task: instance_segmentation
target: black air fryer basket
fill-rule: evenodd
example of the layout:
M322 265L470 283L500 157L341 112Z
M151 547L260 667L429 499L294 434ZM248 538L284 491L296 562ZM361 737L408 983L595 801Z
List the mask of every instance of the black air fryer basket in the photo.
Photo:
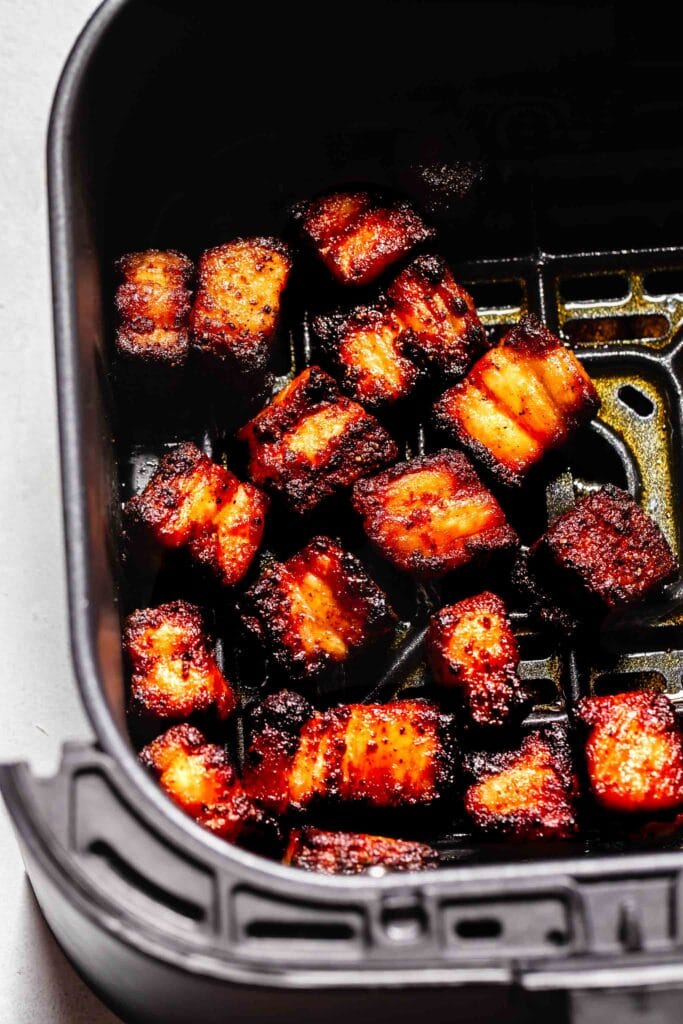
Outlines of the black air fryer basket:
M364 180L398 190L429 211L457 276L471 288L493 337L529 309L572 343L594 378L603 403L599 418L566 457L550 460L530 497L509 512L526 541L541 534L547 519L592 485L609 482L628 488L658 522L680 558L683 305L683 55L662 8L601 3L564 5L375 0L322 8L221 5L202 0L106 0L74 47L57 92L49 138L50 212L64 496L74 660L81 692L98 738L96 747L67 745L56 777L37 780L25 764L3 766L0 780L38 900L59 942L94 989L127 1021L185 1022L414 1019L596 1021L611 1012L622 1021L680 1020L677 987L683 987L683 847L678 839L638 846L587 833L580 843L522 850L478 846L455 818L429 837L440 849L443 867L417 876L313 877L236 848L202 831L167 800L138 764L126 729L120 617L137 604L191 593L191 582L168 571L153 579L120 564L120 501L145 484L168 443L191 438L221 456L239 414L230 386L190 382L161 403L117 379L112 356L112 263L120 253L149 246L174 247L191 253L240 234L280 233L292 202L332 185ZM644 609L644 620L573 648L551 643L517 607L523 674L537 697L526 725L568 717L578 696L643 688L661 690L683 708L683 612L672 599L665 609ZM387 582L406 627L400 644L382 664L365 668L383 697L422 691L418 630L435 593ZM244 704L271 682L267 666L237 642L229 599L219 606L214 624L230 676L243 680ZM305 309L293 297L290 345L275 369L282 377L313 359ZM418 425L398 431L408 456L433 447L430 430ZM351 681L338 678L320 701L344 700ZM267 542L278 554L282 531L276 522Z

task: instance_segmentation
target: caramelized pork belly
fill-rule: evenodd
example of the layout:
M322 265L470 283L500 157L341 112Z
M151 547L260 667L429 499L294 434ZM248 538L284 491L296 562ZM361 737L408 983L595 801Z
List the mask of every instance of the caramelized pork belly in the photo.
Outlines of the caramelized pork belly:
M119 319L115 345L120 354L127 358L174 367L180 366L185 362L189 350L188 319L190 311L190 291L188 286L193 270L192 262L181 253L172 250L164 251L150 249L142 252L126 254L116 263L123 279L116 292L116 303Z
M213 709L219 719L226 719L236 707L236 696L231 685L222 673L211 651L200 608L185 601L174 601L160 606L134 611L126 620L123 633L123 647L132 669L131 690L131 706L136 713L161 719L181 719Z
M444 260L435 255L424 255L418 257L398 275L387 291L395 315L402 325L404 331L402 341L406 354L433 366L447 379L456 380L464 375L474 360L486 347L486 334L477 314L473 299L454 279Z
M314 318L314 330L328 353L340 367L346 388L365 405L372 407L389 404L409 394L413 389L425 364L431 365L448 379L461 378L486 344L486 337L470 295L455 282L443 259L435 256L419 256L388 287L387 299L380 300L375 307L361 306L350 312L340 312Z
M266 699L255 715L255 726L247 756L244 787L256 801L275 811L300 810L316 802L339 803L354 802L377 808L427 806L435 804L453 782L455 750L451 737L452 717L441 713L436 706L420 700L398 700L385 704L345 705L326 711L315 711L299 694L283 691Z
M419 369L402 354L401 340L404 328L393 312L385 306L370 307L360 306L350 314L338 313L316 317L313 327L324 348L340 369L345 388L366 407L373 408L388 405L410 394L419 378Z
M262 370L269 359L278 325L281 298L290 274L292 262L287 246L276 238L250 238L236 240L208 250L200 257L198 288L191 317L192 341L197 348L233 365L246 374Z
M294 211L295 219L304 237L312 246L325 265L338 281L347 285L366 285L375 279L394 262L406 255L417 245L431 238L435 232L428 228L410 204L404 201L386 200L365 191L332 193L301 204Z
M304 371L282 389L266 408L240 430L237 436L248 443L250 452L249 472L258 485L267 485L284 496L295 511L304 513L335 492L394 460L398 453L396 445L385 429L358 404L341 395L334 380L316 365Z
M569 838L578 831L575 804L578 786L565 733L560 726L551 726L527 735L518 749L496 753L484 752L471 755L466 764L466 770L474 780L465 795L465 808L480 832L519 841Z
M276 562L267 567L244 597L245 619L248 626L259 635L280 666L293 678L311 678L332 664L342 662L362 649L375 639L391 630L396 620L384 593L367 574L359 561L327 537L316 537L302 550L283 563Z
M585 698L578 703L578 716L588 729L585 751L588 777L595 799L603 808L621 813L666 811L683 804L683 741L672 703L665 695L646 692L631 692L614 695Z
M517 539L496 499L484 486L465 456L449 449L401 463L370 479L359 481L353 490L353 506L362 517L366 533L384 557L403 570L426 576L438 576L455 569L486 553L516 546Z
M503 483L519 485L529 470L549 449L562 445L579 425L592 417L599 405L597 394L589 377L572 352L536 318L525 315L496 347L488 351L473 367L465 380L446 391L435 406L435 422L478 457Z
M433 675L440 685L459 691L468 716L478 725L501 725L507 723L514 712L519 710L526 702L526 694L517 674L519 654L504 602L496 594L485 592L443 608L431 618L427 636L427 654Z
M161 787L174 802L206 829L227 840L235 842L264 827L270 827L271 819L251 801L233 767L224 746L207 743L201 731L186 724L173 727L144 748L139 755L142 763L157 779Z
M530 565L574 603L590 597L608 609L614 609L643 599L674 573L677 566L670 548L660 529L628 493L612 485L607 486L583 497L555 520L545 534L533 546L530 553Z
M311 826L291 831L288 847L283 862L308 871L328 874L354 875L363 873L372 867L382 867L390 871L420 871L438 866L438 854L433 848L423 843L365 834L324 831Z
M208 567L218 581L226 585L234 585L245 575L261 542L268 501L267 497L251 484L241 482L228 470L214 463L192 443L184 443L163 457L155 474L142 492L128 501L125 512L131 525L141 527L161 546L169 549L186 547L197 562Z

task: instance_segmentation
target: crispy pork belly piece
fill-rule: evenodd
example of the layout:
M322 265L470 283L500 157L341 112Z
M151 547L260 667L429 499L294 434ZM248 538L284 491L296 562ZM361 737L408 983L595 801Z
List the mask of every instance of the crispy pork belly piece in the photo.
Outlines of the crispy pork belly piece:
M188 286L193 272L192 262L184 255L173 250L165 251L151 249L125 255L116 263L123 279L116 292L116 305L119 317L116 339L117 350L123 357L170 367L180 367L186 360L189 350L188 320L190 311L190 291Z
M161 719L181 719L213 709L219 719L227 718L238 703L233 688L221 671L211 651L201 611L198 607L185 601L175 601L155 607L137 610L127 617L123 632L123 647L132 669L131 690L131 706L136 713Z
M249 470L252 479L259 485L266 485L281 493L296 512L305 513L338 490L393 461L398 455L397 447L387 431L359 405L341 394L334 379L318 367L314 366L302 372L274 397L270 404L240 430L237 436L248 443L250 452Z
M142 763L153 775L170 798L200 825L224 839L235 842L265 827L271 827L272 821L247 795L237 774L231 764L225 746L208 743L199 730L186 724L174 726L143 749L139 756Z
M281 297L289 278L292 262L288 247L277 238L250 238L237 240L206 250L199 260L198 288L191 316L192 342L200 350L229 363L244 373L250 373L264 369L270 356L278 325Z
M456 380L464 376L474 360L487 346L486 333L479 319L473 299L466 290L457 284L444 260L436 255L421 255L414 260L396 278L387 290L393 311L405 330L401 341L406 354L433 366L447 379Z
M390 871L418 871L437 867L439 860L437 852L431 847L423 843L365 834L325 831L310 826L292 830L283 863L309 871L327 874L353 875L362 873L373 867L382 867Z
M612 485L606 486L581 498L553 522L547 531L531 548L529 564L573 603L582 602L588 597L610 610L641 600L672 576L678 565L661 530L628 493Z
M547 451L564 443L578 426L592 417L599 405L599 399L590 378L573 353L535 317L527 315L497 345L478 360L465 379L444 393L435 406L435 423L471 451L503 483L519 486L529 470Z
M257 711L245 771L245 788L256 801L274 811L300 810L318 801L330 803L357 803L376 808L429 806L435 804L453 783L455 756L451 716L443 713L434 705L422 700L398 700L385 704L349 704L322 712L314 710L300 695L285 690L268 698Z
M434 678L440 685L458 691L468 716L478 725L502 725L507 723L513 714L524 706L527 695L517 674L520 656L504 602L492 592L484 592L443 608L431 618L427 635L427 655Z
M465 565L474 558L496 550L514 548L518 536L509 525L496 499L484 486L465 456L452 450L443 451L401 463L372 478L359 481L353 490L353 506L362 518L367 535L384 557L402 570L426 576L439 576Z
M409 253L417 245L431 238L434 234L408 202L384 199L365 191L332 193L298 205L293 214L303 236L312 246L327 268L340 283L347 285L366 285L373 281L392 264Z
M549 725L546 729L528 734L518 749L496 753L482 752L471 755L465 765L465 770L474 780L465 793L465 808L480 832L518 841L571 838L578 830L575 803L578 791L578 782L572 766L570 750L563 728Z
M248 626L261 637L279 665L293 678L313 678L330 665L340 663L357 653L375 639L391 630L396 620L384 593L368 575L360 562L327 537L318 536L303 549L283 563L275 562L268 566L244 598L244 618Z
M234 474L213 462L194 444L186 442L163 457L155 474L141 493L130 499L126 506L126 514L130 523L143 528L162 547L169 549L186 547L197 562L208 567L218 581L225 585L232 585L240 581L249 568L262 540L268 498L252 484L240 482Z
M436 256L420 256L401 272L375 306L360 306L350 312L342 311L314 318L313 327L324 348L340 368L344 386L367 407L385 406L407 396L414 388L426 365L435 367L442 376L452 380L461 378L486 345L486 335L477 315L472 298L454 280L444 261Z
M402 353L401 339L404 332L403 326L391 309L379 304L375 307L361 306L349 314L339 313L315 317L313 327L324 348L340 369L345 389L367 408L377 408L388 405L410 394L420 375L418 367Z
M648 692L628 692L623 694L584 698L578 703L578 716L588 729L585 751L588 776L595 799L603 808L620 813L666 811L683 804L683 741L672 703L665 695Z

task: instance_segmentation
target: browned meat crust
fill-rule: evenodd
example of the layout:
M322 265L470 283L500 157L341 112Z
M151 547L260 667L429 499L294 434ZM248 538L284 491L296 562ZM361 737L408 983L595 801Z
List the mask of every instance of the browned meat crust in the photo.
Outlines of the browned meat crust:
M276 562L267 567L244 597L245 621L263 640L280 666L294 678L312 678L330 665L344 661L393 628L395 617L383 592L368 575L359 561L328 538L316 537L303 549L283 563Z
M324 348L340 369L343 384L350 393L367 408L377 408L388 405L410 394L419 378L420 372L417 366L402 353L403 326L392 310L385 305L374 307L362 306L349 313L335 313L314 318L313 327Z
M256 801L275 811L299 810L319 801L338 803L354 802L377 808L427 806L434 805L453 784L455 757L451 716L441 713L436 706L420 700L397 700L387 704L345 705L323 712L316 711L298 694L284 691L267 699L256 714L256 726L247 755L244 786Z
M230 364L245 374L263 370L270 356L278 325L281 297L289 278L292 262L288 247L277 238L251 238L235 240L205 251L199 260L198 289L191 315L192 343L198 349Z
M139 755L142 763L154 776L169 797L202 827L231 842L242 840L255 832L275 828L272 819L252 802L230 762L225 747L208 743L200 731L186 724L173 727L144 748Z
M143 528L161 546L168 549L186 547L197 562L208 567L219 582L230 586L240 581L248 569L262 540L268 498L252 484L240 482L230 471L214 463L190 442L182 444L163 457L155 474L142 492L128 501L125 511L130 524Z
M434 231L427 227L408 202L393 200L384 201L380 196L364 191L332 193L298 205L294 212L294 217L304 238L310 243L327 268L337 280L346 285L366 285L373 281L394 262L408 254L415 246L433 237Z
M355 875L365 872L368 868L380 866L390 871L418 871L437 867L439 859L436 850L423 843L365 834L324 831L310 826L291 830L288 847L284 859L284 863L309 871L327 874Z
M535 317L527 315L520 320L495 348L488 351L473 367L465 380L446 391L436 404L434 412L435 423L473 453L503 483L519 486L531 467L550 449L563 444L578 426L592 417L599 406L599 399L590 378L572 352Z
M484 486L465 456L452 450L443 451L401 463L370 479L359 481L353 490L353 506L362 518L367 535L384 557L403 570L425 576L438 576L463 566L474 558L497 550L513 548L517 543L517 534L509 525L496 499Z
M608 609L614 609L643 599L676 571L677 565L670 548L660 529L628 493L612 485L607 486L582 498L556 520L531 549L530 564L546 578L560 586L568 598L574 601L590 596Z
M186 360L189 349L188 320L190 309L190 295L189 285L194 266L186 256L173 250L164 251L150 249L141 252L124 255L116 264L123 280L116 292L116 305L119 317L119 324L116 335L116 346L119 354L127 358L146 363L163 365L173 368L181 366Z
M578 704L578 716L587 727L588 733L585 749L588 778L595 798L602 807L620 813L666 811L683 804L683 741L672 703L665 695L646 692L630 692L614 695L584 698Z
M571 838L578 830L575 802L579 790L565 731L559 726L550 726L541 731L535 731L527 735L518 749L497 753L484 752L471 755L464 766L474 782L466 791L465 806L479 832L518 841Z
M479 319L473 299L465 289L456 282L444 260L436 255L420 255L406 267L388 288L387 292L395 314L404 327L403 344L405 352L419 362L434 366L446 380L457 380L466 373L474 358L487 347L486 333Z
M428 365L448 380L460 379L486 344L486 335L477 315L472 298L453 278L444 261L439 256L418 256L397 277L375 306L360 306L350 312L338 312L314 318L313 328L323 347L340 369L345 388L367 407L373 408L388 405L410 394Z
M225 719L233 712L237 702L234 690L222 673L210 649L201 611L198 607L184 601L175 601L155 607L137 610L127 617L123 632L123 647L132 669L131 690L131 708L135 713L161 719L181 719L213 709L219 719Z
M341 395L334 380L316 365L302 372L274 397L271 403L240 430L237 436L248 443L250 452L250 475L257 484L266 485L283 494L296 512L307 512L333 493L394 460L398 454L396 445L386 430L358 404Z
M505 725L514 713L522 709L528 697L518 677L519 653L505 605L501 598L490 592L484 592L442 609L431 618L427 638L427 653L432 673L439 684L460 692L462 702L470 719L478 725Z

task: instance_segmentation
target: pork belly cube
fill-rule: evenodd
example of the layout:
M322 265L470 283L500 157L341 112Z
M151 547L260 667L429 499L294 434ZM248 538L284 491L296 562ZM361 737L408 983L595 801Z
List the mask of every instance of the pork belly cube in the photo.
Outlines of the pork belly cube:
M398 456L398 449L387 431L359 405L341 394L334 379L318 367L314 366L304 371L282 389L267 407L241 429L237 436L248 443L250 453L249 474L258 485L265 485L282 494L294 511L305 513L338 490L393 461Z
M338 313L315 318L313 327L324 348L340 369L343 383L347 391L366 407L373 409L388 405L409 395L413 390L421 374L415 364L403 355L401 341L404 331L402 324L390 308L361 306L350 314Z
M476 358L487 346L486 333L479 319L472 296L455 281L443 258L433 255L422 255L413 260L396 278L387 291L393 310L403 327L403 346L406 354L431 365L447 379L458 380L464 375Z
M189 284L193 271L192 262L184 255L173 250L151 249L125 255L116 264L123 280L116 292L116 304L119 320L116 336L116 347L119 354L127 358L145 363L163 365L173 368L181 366L186 360L189 350L188 322L191 296Z
M502 483L519 486L530 469L549 450L565 443L575 429L593 416L599 405L597 393L588 375L572 352L536 318L525 315L499 344L479 359L464 380L444 393L435 406L435 423L473 453Z
M437 867L439 860L437 852L425 843L358 833L324 831L313 826L292 830L283 863L309 871L332 875L350 875L361 874L373 867L382 867L389 871L418 871Z
M474 780L465 793L465 807L479 832L518 841L571 838L578 830L576 807L578 784L572 764L569 746L563 729L559 726L550 726L541 731L534 731L526 736L518 749L500 752L477 752L466 761L465 770Z
M520 656L504 602L492 592L484 592L443 608L431 618L427 635L427 655L434 678L439 685L458 692L468 717L477 725L490 726L506 724L514 713L522 708L528 699L517 673Z
M330 665L343 662L392 629L396 620L384 593L368 575L359 561L327 537L315 538L303 549L283 563L276 562L267 567L245 596L245 621L263 640L279 665L294 678L306 679L314 677Z
M358 803L377 808L420 807L435 805L454 783L455 751L452 734L453 718L423 700L398 700L385 704L349 704L325 711L315 711L299 694L283 691L268 698L255 715L256 725L247 754L244 782L248 792L259 803L275 811L300 810L320 801L335 804Z
M683 804L683 741L672 703L665 695L648 692L630 692L614 695L584 698L578 703L578 716L587 728L585 751L588 778L595 800L606 810L622 813L666 811Z
M670 548L660 529L628 493L611 484L581 498L553 522L547 531L531 548L530 565L574 603L584 603L587 597L609 611L642 600L675 572L677 565Z
M137 610L127 617L123 632L123 647L132 670L131 689L131 706L136 713L159 719L184 719L194 714L214 710L219 719L226 719L235 708L237 700L234 690L221 671L211 651L201 611L198 607L185 601L174 601L156 607Z
M482 483L465 456L452 450L443 451L401 463L372 478L359 481L353 490L353 506L363 520L365 532L383 556L400 569L420 575L437 577L463 566L475 558L494 551L513 548L517 543L517 535L507 522L497 500Z
M163 457L155 474L141 493L130 499L126 506L126 515L130 523L142 528L162 547L169 549L185 547L197 562L208 567L218 581L225 585L232 585L240 581L247 571L260 545L263 534L268 498L252 484L242 482L230 471L214 463L195 445L189 442L182 444Z
M406 255L417 245L433 237L434 231L426 226L422 219L407 201L387 200L366 191L332 193L301 204L293 212L303 237L309 242L332 275L343 285L366 285L373 281L391 265Z
M198 289L191 315L192 345L214 357L227 362L245 374L263 370L270 356L278 325L282 294L287 284L292 264L288 247L277 238L247 238L226 243L205 251L199 260Z
M254 804L247 795L230 761L225 746L208 743L199 730L186 724L174 726L143 749L139 755L141 763L153 774L166 794L184 811L204 828L229 841L236 842L263 828L272 827L272 819Z

